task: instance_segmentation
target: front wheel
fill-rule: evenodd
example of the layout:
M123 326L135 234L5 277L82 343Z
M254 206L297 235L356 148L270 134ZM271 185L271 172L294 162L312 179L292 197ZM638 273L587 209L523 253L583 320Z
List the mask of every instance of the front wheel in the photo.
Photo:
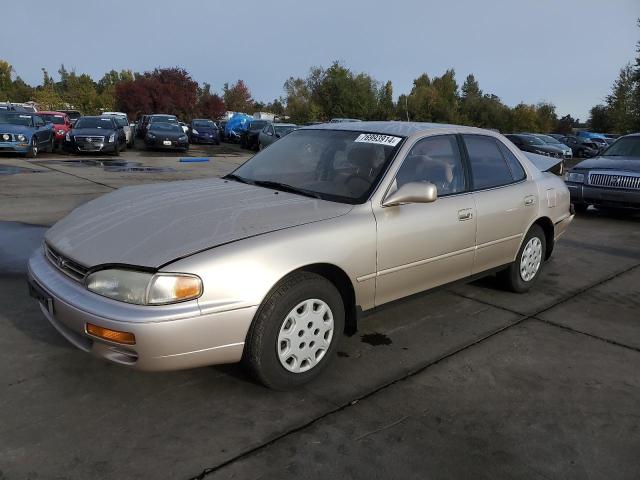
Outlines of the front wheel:
M517 293L523 293L529 290L539 277L543 265L546 249L546 240L544 232L539 225L533 225L525 237L519 250L516 259L509 267L497 273L498 279L503 285L507 289Z
M35 137L32 137L29 145L29 149L26 154L26 157L29 158L33 159L37 157L38 152L38 148L37 143L35 139Z
M575 203L573 204L575 213L579 214L583 214L587 212L588 208L589 205L584 203Z
M120 154L120 147L118 142L116 141L114 148L113 156L119 156Z
M341 295L333 284L323 277L309 272L297 272L287 277L278 284L267 297L257 313L246 339L243 361L255 378L266 386L274 389L283 390L294 388L308 382L320 374L335 355L340 337L344 329L344 306Z

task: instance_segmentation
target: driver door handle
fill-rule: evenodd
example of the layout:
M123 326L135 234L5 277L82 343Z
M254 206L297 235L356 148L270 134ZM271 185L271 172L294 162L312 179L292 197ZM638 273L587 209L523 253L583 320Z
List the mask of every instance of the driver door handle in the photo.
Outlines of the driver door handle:
M469 209L462 209L458 211L458 217L460 221L465 221L470 219L474 216L473 215L472 209L468 208Z

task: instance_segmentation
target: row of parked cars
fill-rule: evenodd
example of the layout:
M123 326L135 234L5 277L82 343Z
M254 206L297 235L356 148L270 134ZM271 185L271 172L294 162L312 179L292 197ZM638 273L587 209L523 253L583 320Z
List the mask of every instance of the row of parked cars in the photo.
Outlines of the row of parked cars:
M506 136L521 150L533 153L559 158L568 159L574 157L587 158L591 158L597 155L613 143L615 138L606 136L601 134L595 134L588 132L580 132L576 135L549 134L527 133L507 134Z

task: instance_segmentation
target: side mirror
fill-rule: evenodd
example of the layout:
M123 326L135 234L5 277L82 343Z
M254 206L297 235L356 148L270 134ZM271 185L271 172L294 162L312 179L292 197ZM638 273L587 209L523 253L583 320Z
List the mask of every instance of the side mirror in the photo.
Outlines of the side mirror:
M386 197L383 203L383 206L387 207L399 205L405 203L431 203L437 200L437 189L434 184L427 182L410 182L403 185L397 190Z

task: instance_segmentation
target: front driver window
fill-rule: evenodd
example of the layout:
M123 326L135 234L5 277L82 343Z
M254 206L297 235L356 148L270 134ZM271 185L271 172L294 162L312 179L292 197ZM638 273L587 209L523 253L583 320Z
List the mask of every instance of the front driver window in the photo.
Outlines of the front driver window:
M396 175L395 185L398 189L403 185L410 182L429 182L434 184L437 189L438 196L443 196L458 193L465 191L465 175L456 137L452 135L442 135L422 139L413 146Z

